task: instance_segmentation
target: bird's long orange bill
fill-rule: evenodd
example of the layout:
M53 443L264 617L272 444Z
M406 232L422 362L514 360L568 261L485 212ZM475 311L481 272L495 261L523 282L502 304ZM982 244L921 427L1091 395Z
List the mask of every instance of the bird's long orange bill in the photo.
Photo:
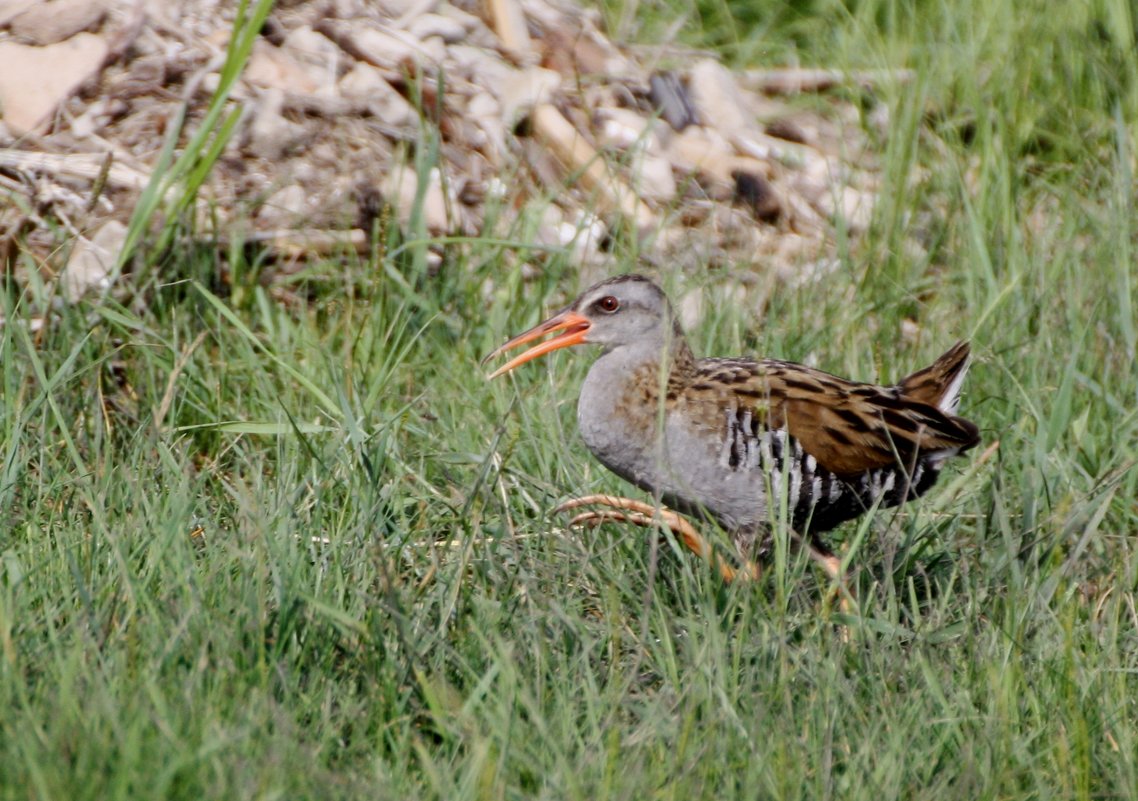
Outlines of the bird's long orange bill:
M487 356L484 362L494 358L507 351L555 331L564 332L523 352L490 374L490 380L503 374L526 362L557 349L584 343L592 323L587 318L573 311L564 311L513 338Z

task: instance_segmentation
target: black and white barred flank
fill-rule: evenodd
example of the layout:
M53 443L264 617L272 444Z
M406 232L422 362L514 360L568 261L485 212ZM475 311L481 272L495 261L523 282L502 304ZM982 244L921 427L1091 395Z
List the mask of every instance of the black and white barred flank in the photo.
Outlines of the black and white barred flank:
M863 514L877 504L882 508L897 506L918 497L934 485L944 460L936 454L921 454L910 466L897 463L880 467L851 476L840 476L820 465L787 430L766 428L761 418L747 408L727 415L727 435L723 442L720 464L729 470L738 472L763 471L769 480L769 508L778 508L784 493L793 528L801 533L822 533Z

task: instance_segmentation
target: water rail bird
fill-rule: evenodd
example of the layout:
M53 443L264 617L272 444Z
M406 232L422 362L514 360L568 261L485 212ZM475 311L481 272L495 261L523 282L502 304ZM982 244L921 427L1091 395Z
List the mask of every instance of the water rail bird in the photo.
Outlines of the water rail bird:
M894 507L921 496L933 486L945 461L979 443L978 426L955 414L969 361L969 343L960 341L930 365L889 386L855 382L800 364L773 359L696 358L663 291L647 277L627 273L592 285L567 307L493 351L483 362L554 333L492 372L491 379L556 349L592 343L604 348L584 379L576 411L580 434L590 452L612 472L654 496L655 504L607 495L593 495L563 503L559 511L599 505L607 508L578 514L573 523L618 520L651 526L656 519L670 527L694 553L714 561L725 579L758 577L757 560L770 545L770 533L780 508L795 538L841 587L841 562L827 547L819 535L874 508ZM742 568L714 552L710 544L683 515L717 523L732 537Z

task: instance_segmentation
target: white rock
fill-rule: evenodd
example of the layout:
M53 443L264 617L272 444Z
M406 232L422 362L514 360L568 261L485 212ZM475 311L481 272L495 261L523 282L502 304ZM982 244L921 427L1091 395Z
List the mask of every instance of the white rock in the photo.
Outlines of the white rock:
M734 75L720 63L712 59L706 59L697 63L690 72L688 84L691 100L703 124L715 128L725 136L729 137L744 134L758 127L749 114L743 94L736 83Z
M561 76L558 72L538 67L532 67L516 72L499 85L491 85L486 87L497 94L503 110L502 117L507 129L512 128L519 120L527 115L537 104L549 101L561 86Z
M28 9L38 4L41 0L0 0L0 27L6 27L11 20Z
M814 206L799 194L795 192L788 192L783 194L781 198L790 227L793 231L808 232L816 236L829 236L831 229L826 217L818 212Z
M280 113L283 107L284 93L279 87L263 92L253 116L253 120L249 130L249 150L255 155L273 161L279 159L289 151L301 144L308 134L304 127L285 119Z
M522 0L519 4L526 17L536 22L547 29L565 28L566 21L563 17L563 11L554 4L543 0ZM576 13L584 16L586 12L581 8L576 8Z
M550 202L541 209L541 218L537 225L533 238L536 243L548 247L563 247L570 242L575 234L575 227L571 227L572 232L567 239L563 229L564 215L561 208Z
M421 40L434 36L439 36L447 43L454 43L463 40L467 33L467 28L458 20L438 14L424 14L411 21L407 28L409 33Z
M631 183L636 193L642 198L660 203L668 203L676 197L677 187L671 164L665 157L637 149L630 165Z
M393 167L384 181L381 190L385 198L394 208L401 227L405 230L409 225L418 189L418 177L410 166ZM429 233L433 235L440 235L450 230L447 199L444 193L439 168L432 168L428 175L428 184L423 201L422 213Z
M847 170L834 160L827 159L812 166L807 164L791 183L795 195L809 203L822 217L835 221L842 220L850 233L862 233L869 228L876 199L875 195L850 186L846 182L852 179Z
M60 277L60 285L64 298L71 303L76 302L91 290L105 290L110 284L110 276L126 239L127 227L120 222L112 220L104 224L91 239L80 238L70 254L68 261Z
M269 197L258 211L257 216L259 221L268 228L289 228L303 225L310 212L309 203L309 194L300 184L293 183L282 188Z
M502 122L501 107L498 101L488 92L482 91L471 97L467 104L467 115L475 124L482 133L491 146L490 152L497 155L504 155L507 151Z
M660 139L657 134L659 121L630 110L621 108L601 108L595 113L601 127L600 135L603 144L622 149L626 149L636 146L646 148L649 152L658 153L662 152Z
M437 13L442 16L461 24L466 31L471 32L483 30L487 31L489 30L481 18L460 9L448 3L444 3L437 8Z
M390 126L399 127L409 124L416 118L416 112L409 102L387 82L376 68L369 64L357 62L353 68L340 79L339 90L345 98L366 101L377 119Z
M501 96L501 87L517 73L516 69L508 64L502 57L484 48L456 43L447 49L447 60L451 70L481 87L492 92L497 96Z
M705 303L704 292L703 288L696 288L689 291L682 296L678 305L678 313L682 327L688 331L696 330L703 318Z
M11 32L16 36L27 39L38 45L48 45L63 41L82 31L91 30L100 24L106 12L105 5L99 0L54 0L34 4L12 18L9 24Z
M429 12L435 8L440 0L378 0L378 4L388 17L393 19L416 16L420 14Z
M578 263L591 263L597 259L600 253L600 246L607 232L607 226L599 217L591 213L577 213L575 222L567 221L561 223L558 229L558 237L562 246L568 247L571 260Z
M307 63L326 64L339 58L343 55L338 46L323 34L316 31L309 25L302 25L290 31L285 37L281 45L282 49L288 51L300 61Z
M488 92L482 91L474 95L469 101L467 105L467 111L470 116L474 118L499 118L501 107L497 100Z
M421 41L421 46L426 55L427 60L433 62L441 64L446 60L448 43L440 36L434 35L426 38Z
M909 318L906 318L901 321L900 328L900 334L903 341L911 344L919 342L922 330L920 325L915 321Z
M631 177L631 183L637 195L645 199L661 202L667 202L674 198L677 190L671 163L664 155L653 126L654 120L645 118L634 112L617 108L606 108L599 111L597 115L601 124L600 138L601 144L624 151L626 155L626 167Z
M870 128L874 130L878 135L884 138L888 137L892 129L892 122L890 108L889 104L884 102L877 102L867 116L866 120Z
M876 198L870 193L864 192L849 186L843 186L840 191L837 207L834 211L834 216L842 218L849 233L860 234L867 231L872 220L873 211Z
M108 51L105 41L94 34L80 33L63 42L43 47L30 47L8 42L0 42L0 108L6 125L12 133L18 136L31 132L46 119L57 106L102 67Z
M387 68L397 68L406 61L418 62L436 60L436 56L416 37L407 32L389 28L380 28L369 25L362 25L348 33L355 51L374 65Z
M256 86L304 94L315 94L321 87L320 82L288 52L274 46L263 40L259 39L254 42L254 47L243 76L244 80Z
M281 50L292 55L316 84L318 94L329 96L334 95L336 82L343 53L337 45L321 33L315 31L309 26L302 26L290 32L285 38L281 46Z
M510 187L507 183L497 176L493 176L486 182L485 189L487 198L499 201L503 200L509 195Z
M735 154L729 142L716 130L702 126L690 126L670 138L666 148L667 155L672 164L682 171L688 173L702 171L722 181L730 181L729 163Z
M101 119L104 115L108 102L108 98L99 98L87 106L82 113L72 118L70 129L72 134L78 139L86 139L101 127Z

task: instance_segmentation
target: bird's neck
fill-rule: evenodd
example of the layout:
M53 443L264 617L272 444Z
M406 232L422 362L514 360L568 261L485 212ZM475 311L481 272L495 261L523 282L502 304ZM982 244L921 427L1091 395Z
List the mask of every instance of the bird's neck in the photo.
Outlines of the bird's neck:
M659 466L659 443L661 412L689 381L696 367L695 357L681 335L663 343L637 343L614 348L604 353L592 366L582 387L578 405L579 430L587 446L603 463L619 475L641 486L652 485Z
M678 336L674 339L670 354L669 374L670 382L686 382L696 371L697 361L693 352L683 336Z
M648 372L654 375L658 384L663 381L670 387L684 384L696 369L696 358L682 333L670 336L665 342L646 342L627 344L605 351L594 365L594 370L600 368L612 380L619 375L635 381Z

